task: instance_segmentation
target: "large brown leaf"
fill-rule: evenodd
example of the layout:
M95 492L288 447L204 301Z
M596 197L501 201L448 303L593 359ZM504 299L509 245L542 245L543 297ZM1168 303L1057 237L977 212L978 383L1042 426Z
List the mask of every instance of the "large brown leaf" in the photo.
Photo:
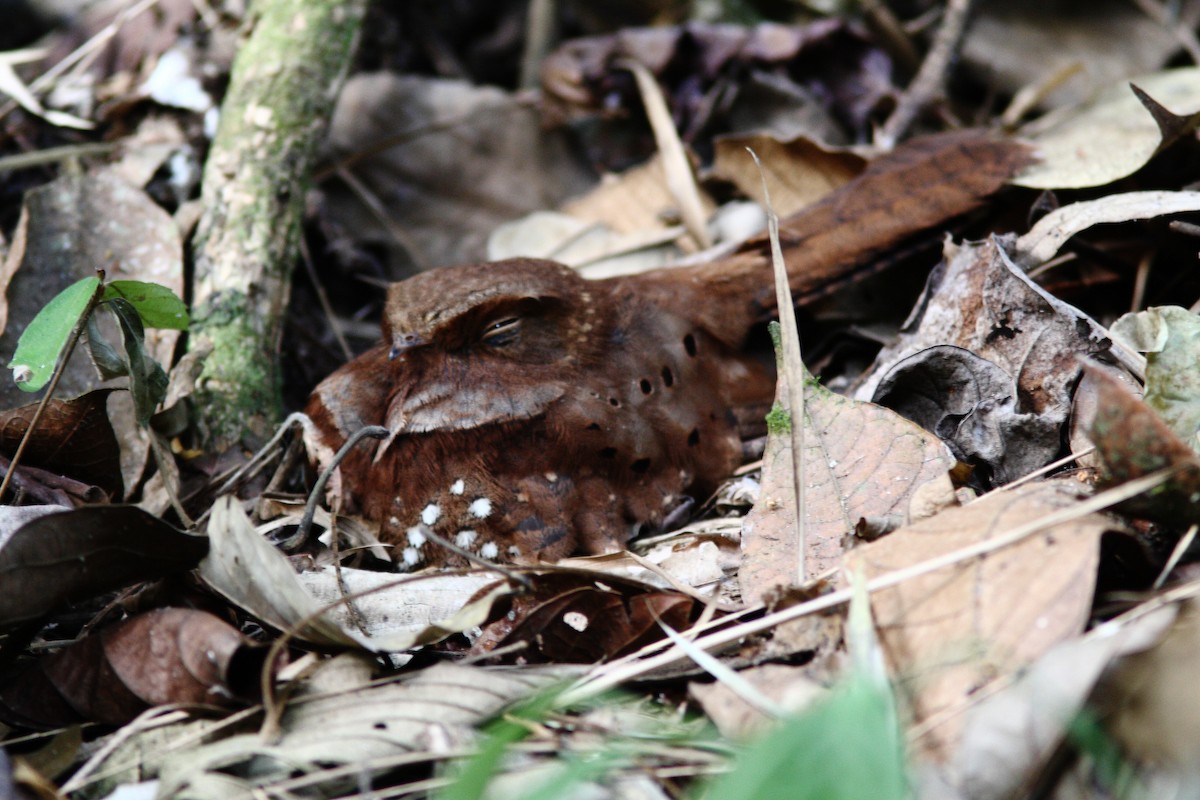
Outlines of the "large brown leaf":
M805 391L805 465L806 489L803 530L807 576L814 577L837 566L851 544L856 523L863 517L905 516L913 490L945 473L954 461L939 439L887 409L836 395L812 381ZM774 587L797 583L799 561L797 519L789 433L771 434L765 455L760 498L743 526L743 562L739 575L743 598L750 603L760 599Z
M961 562L872 594L872 608L883 648L917 722L938 720L921 745L939 759L953 751L963 719L958 713L993 679L1020 670L1060 641L1081 633L1089 615L1099 559L1099 538L1112 524L1097 513L1044 528L984 557ZM855 550L846 557L846 568L868 579L924 562L968 546L992 540L1077 504L1083 492L1078 483L1055 481L995 492L965 506L950 509Z

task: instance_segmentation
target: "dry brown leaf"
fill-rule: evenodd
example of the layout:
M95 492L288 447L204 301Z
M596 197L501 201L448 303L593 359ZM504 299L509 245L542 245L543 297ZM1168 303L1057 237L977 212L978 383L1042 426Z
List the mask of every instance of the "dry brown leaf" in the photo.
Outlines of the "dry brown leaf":
M916 722L930 725L919 746L938 761L950 756L957 744L964 711L972 696L995 678L1020 670L1058 643L1083 631L1090 611L1099 558L1099 538L1112 525L1097 513L1053 526L1002 550L919 577L872 595L872 608L884 651ZM955 550L990 539L1076 504L1085 492L1074 482L1055 481L1024 486L1010 492L992 493L971 504L949 510L856 549L846 557L846 569L862 574L866 579L924 562Z
M712 176L733 182L745 197L758 198L761 194L764 177L775 212L782 217L799 211L860 174L865 164L863 158L851 152L827 148L806 137L783 140L770 134L753 133L721 136L714 140L714 158ZM756 167L746 148L752 149L762 162L761 173Z
M840 397L811 381L805 391L805 466L807 486L804 528L807 574L813 578L837 566L853 540L854 527L861 517L906 513L913 490L947 471L954 461L940 440L885 408ZM798 539L789 435L771 435L764 460L761 494L743 527L743 562L739 575L743 598L748 602L758 601L774 587L794 585L798 574Z
M1116 657L1141 651L1160 640L1175 619L1177 606L1168 605L1128 618L1120 618L1093 629L1085 636L1063 642L1038 659L1011 684L968 709L962 740L951 768L947 770L960 795L975 800L1005 800L1025 796L1067 734L1067 730L1092 693L1098 679Z
M1162 418L1120 381L1103 370L1087 365L1086 374L1096 393L1096 409L1091 422L1090 436L1105 467L1101 479L1101 486L1108 487L1119 485L1162 469L1179 468L1165 484L1155 491L1122 503L1120 509L1128 513L1183 528L1200 521L1200 506L1195 502L1200 489L1200 465L1195 452L1172 431Z
M9 722L46 729L87 721L118 725L126 723L151 706L173 703L227 706L238 698L253 699L266 648L257 650L232 627L211 614L194 609L168 608L144 613L99 631L37 661L8 681L0 692L0 712Z
M741 698L735 690L718 681L713 683L690 683L687 690L725 737L745 741L766 732L774 721ZM800 714L812 703L826 695L827 689L809 676L803 667L780 664L766 664L738 671L738 675L775 703L781 713Z
M667 229L678 225L679 211L678 204L668 188L666 175L660 156L656 155L648 161L614 176L606 176L599 185L583 196L565 203L562 211L588 222L602 223L619 234L630 234ZM711 216L716 204L705 193L702 197L702 210L705 217Z

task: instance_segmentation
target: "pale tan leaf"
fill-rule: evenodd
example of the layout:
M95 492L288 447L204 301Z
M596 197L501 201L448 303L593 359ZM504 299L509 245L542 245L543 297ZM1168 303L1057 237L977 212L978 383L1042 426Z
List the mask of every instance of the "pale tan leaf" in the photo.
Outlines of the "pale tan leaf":
M1021 135L1035 144L1040 160L1013 179L1015 185L1043 189L1062 189L1101 186L1131 174L1142 166L1159 150L1163 138L1158 124L1129 86L1132 82L1161 105L1179 113L1189 114L1200 109L1200 67L1191 67L1163 71L1116 82L1085 103L1060 110L1052 117L1036 121L1021 131Z
M232 602L276 628L287 630L300 625L296 635L305 640L319 644L346 647L360 647L374 652L399 651L440 639L449 634L479 626L486 619L493 600L508 589L501 587L454 614L451 618L434 621L418 629L367 637L357 630L339 623L339 619L306 591L284 556L259 534L236 501L226 495L215 504L209 524L210 552L199 568L200 575L212 588Z

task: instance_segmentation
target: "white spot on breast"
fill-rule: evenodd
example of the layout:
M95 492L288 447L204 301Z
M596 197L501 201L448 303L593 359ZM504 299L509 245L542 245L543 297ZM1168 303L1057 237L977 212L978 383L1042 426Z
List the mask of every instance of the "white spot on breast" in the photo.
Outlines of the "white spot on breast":
M450 486L449 491L451 495L462 495L465 490L465 484L462 479L458 479Z
M414 566L420 562L421 558L419 551L414 547L409 547L404 549L402 556L405 564L409 566Z
M558 475L553 471L549 471L543 474L547 481L551 483L555 483L558 479Z
M395 527L399 527L401 521L397 517L391 516L388 521L390 526Z
M485 497L474 499L469 507L469 512L475 517L479 519L484 519L491 515L492 509L492 505L491 500Z
M474 543L477 537L477 532L474 530L467 529L458 531L455 538L455 542L458 547L466 549L470 548Z
M407 529L407 540L412 547L418 548L425 544L426 538L424 534L420 528L415 526Z
M575 611L571 611L564 614L562 618L564 623L579 632L585 631L589 625L589 620L585 614Z
M441 515L441 510L439 506L431 503L424 508L421 513L421 519L424 524L430 526L434 525Z
M488 559L494 559L498 554L498 546L493 542L488 541L483 544L480 549L480 555Z

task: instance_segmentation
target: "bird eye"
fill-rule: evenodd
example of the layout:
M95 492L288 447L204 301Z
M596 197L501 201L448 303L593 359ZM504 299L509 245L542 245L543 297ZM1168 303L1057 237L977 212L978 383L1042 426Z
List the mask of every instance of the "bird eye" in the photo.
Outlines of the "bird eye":
M521 318L513 317L498 320L488 325L482 336L482 342L491 346L501 346L509 343L515 339L520 327Z

